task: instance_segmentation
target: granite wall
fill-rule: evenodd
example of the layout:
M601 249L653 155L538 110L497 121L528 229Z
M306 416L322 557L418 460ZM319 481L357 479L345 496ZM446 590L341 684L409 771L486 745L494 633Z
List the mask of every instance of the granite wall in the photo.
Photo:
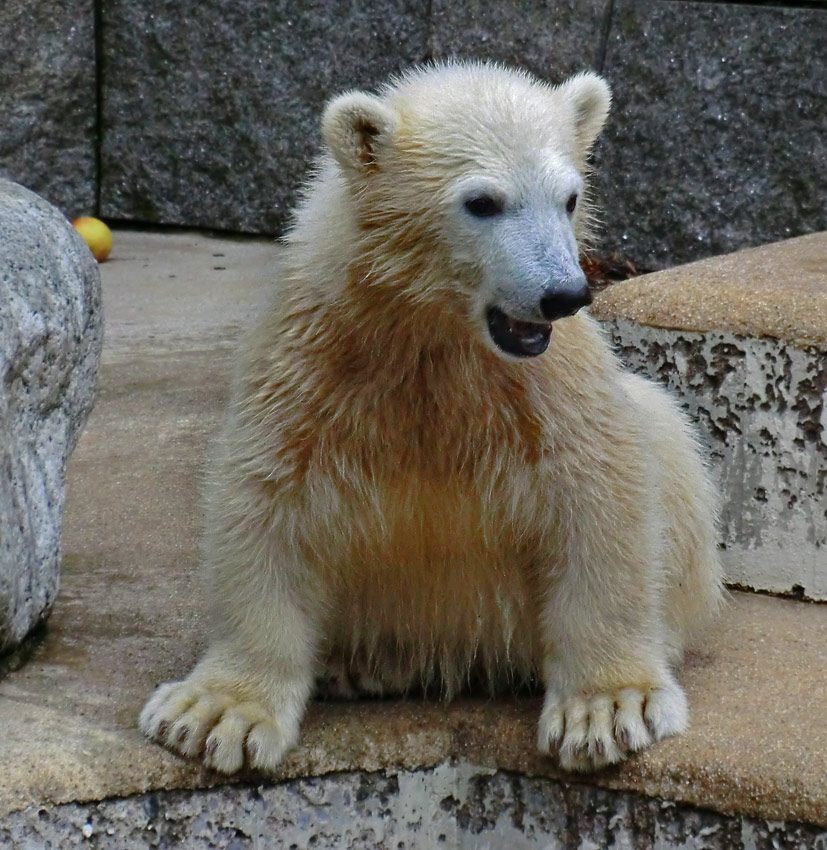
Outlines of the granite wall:
M95 45L95 13L92 0L4 0L0 5L0 176L21 183L68 212L88 212L95 209L97 201L97 111Z
M827 4L820 8L788 8L674 0L615 0L603 69L615 91L615 106L600 153L599 184L603 193L606 246L623 251L643 266L658 268L827 228L825 169L827 165Z
M336 3L325 0L263 2L259 0L205 0L191 5L174 0L114 0L106 3L103 19L103 111L101 213L107 219L143 221L262 233L279 232L285 225L298 187L318 146L317 118L328 94L348 87L368 86L426 56L428 30L421 0L366 0Z
M10 119L0 135L0 173L37 190L72 215L95 212L108 220L180 225L256 233L277 233L287 224L296 190L318 145L317 116L328 95L352 86L374 86L395 71L429 58L482 57L522 65L553 81L580 69L593 68L605 73L615 90L615 108L597 154L599 196L604 210L602 253L620 252L643 267L659 267L827 227L823 174L827 171L827 7L821 2L727 3L698 0L512 0L497 5L476 0L309 0L305 3L207 0L194 5L162 0L7 0L0 11L0 108Z

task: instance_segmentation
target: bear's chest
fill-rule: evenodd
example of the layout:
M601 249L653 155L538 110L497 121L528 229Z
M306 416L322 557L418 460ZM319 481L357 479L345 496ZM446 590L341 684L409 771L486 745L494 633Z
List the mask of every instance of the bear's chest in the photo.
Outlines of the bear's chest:
M337 565L338 586L331 601L333 643L354 652L367 643L375 653L383 646L394 652L422 654L421 664L429 669L443 650L465 675L478 651L503 659L516 652L529 668L538 614L535 605L541 594L536 586L535 549L515 513L456 483L412 481L401 475L367 490L360 505L351 505L351 525L347 545L341 548Z
M406 470L397 470L394 474L380 480L365 482L359 490L350 490L339 503L341 528L348 529L339 552L339 573L348 584L375 583L405 597L429 587L435 598L448 597L459 599L483 585L495 593L499 584L515 585L514 575L530 571L533 550L539 545L531 531L538 506L536 498L521 500L505 488L485 493L466 479L450 480L410 475Z

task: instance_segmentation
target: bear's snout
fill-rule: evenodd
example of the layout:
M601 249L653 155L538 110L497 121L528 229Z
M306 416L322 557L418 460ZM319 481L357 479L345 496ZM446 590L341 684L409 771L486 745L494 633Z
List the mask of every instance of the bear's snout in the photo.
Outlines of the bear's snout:
M544 318L551 322L574 314L581 308L592 303L592 296L585 277L585 275L578 279L561 287L559 284L549 288L540 301L540 309Z

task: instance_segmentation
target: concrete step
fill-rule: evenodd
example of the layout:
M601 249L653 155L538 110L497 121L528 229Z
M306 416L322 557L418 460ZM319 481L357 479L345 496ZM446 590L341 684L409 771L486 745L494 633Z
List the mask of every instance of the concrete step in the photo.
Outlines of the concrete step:
M618 349L631 367L675 390L696 422L723 499L721 536L728 579L742 587L827 601L827 300L827 231L668 269L608 288L596 301L594 313L605 322Z
M156 683L184 675L193 665L204 637L204 601L198 575L199 489L209 437L226 399L230 359L239 334L266 302L278 249L270 242L117 231L113 259L102 266L107 327L99 400L70 464L66 509L63 584L55 611L28 664L0 680L0 847L78 846L283 847L398 846L528 847L571 846L676 847L825 846L827 829L827 606L737 592L680 674L691 699L692 725L687 735L661 744L621 767L584 780L562 774L534 751L538 699L464 699L448 706L420 700L313 704L299 746L276 777L245 776L231 783L144 740L136 728L137 713Z

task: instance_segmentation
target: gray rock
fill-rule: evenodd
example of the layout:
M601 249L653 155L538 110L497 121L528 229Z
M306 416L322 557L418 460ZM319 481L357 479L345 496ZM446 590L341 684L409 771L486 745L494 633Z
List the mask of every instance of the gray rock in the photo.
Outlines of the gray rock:
M285 226L299 186L319 145L318 122L323 103L331 95L351 87L373 87L395 71L426 58L427 18L419 0L369 0L361 4L306 3L206 0L197 4L183 4L175 0L150 0L140 3L118 0L103 5L104 129L102 156L102 214L106 217L255 232L278 232Z
M91 213L96 203L96 81L94 27L94 5L88 0L4 0L0 5L0 115L3 121L0 136L0 175L23 184L58 206L70 217Z
M615 0L604 71L614 89L615 103L606 134L598 170L606 226L602 241L604 249L620 250L641 265L656 268L827 228L824 175L827 168L827 14L825 10L652 0Z
M0 653L17 645L33 627L48 615L57 593L60 564L60 538L66 460L92 407L103 332L98 268L88 248L66 219L52 205L18 185L0 179Z
M484 0L466 0L462 2L447 0L433 0L431 7L431 45L434 58L457 57L494 60L525 68L550 82L559 82L577 71L599 68L603 46L603 34L610 8L609 0L531 0L519 3L491 3Z

